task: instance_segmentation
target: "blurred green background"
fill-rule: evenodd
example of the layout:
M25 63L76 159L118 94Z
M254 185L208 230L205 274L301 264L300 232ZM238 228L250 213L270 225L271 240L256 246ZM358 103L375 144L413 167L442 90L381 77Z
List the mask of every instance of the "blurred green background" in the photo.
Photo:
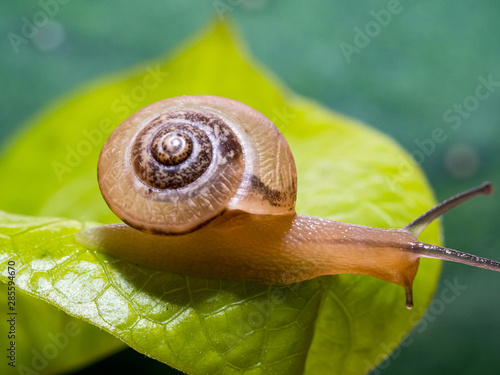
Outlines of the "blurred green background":
M314 99L334 110L362 120L394 138L419 161L440 200L486 180L500 187L500 44L500 3L496 1L367 1L363 2L320 0L190 0L134 2L113 1L80 3L63 0L49 22L35 36L17 44L9 38L9 32L21 36L25 19L31 20L47 1L24 1L2 2L0 16L0 138L3 148L9 146L8 137L19 132L26 121L55 100L64 98L83 84L172 52L184 41L213 20L230 19L236 24L254 57L296 92ZM500 274L454 264L444 264L437 300L446 280L468 286L453 302L445 304L436 301L422 324L410 334L410 344L396 352L373 373L390 374L496 373L500 363L497 353L500 334ZM500 260L496 236L500 222L500 193L488 198L480 197L447 215L443 221L447 246ZM116 356L100 366L116 366L119 362L130 370L133 362L146 373L165 369L140 355L128 353Z

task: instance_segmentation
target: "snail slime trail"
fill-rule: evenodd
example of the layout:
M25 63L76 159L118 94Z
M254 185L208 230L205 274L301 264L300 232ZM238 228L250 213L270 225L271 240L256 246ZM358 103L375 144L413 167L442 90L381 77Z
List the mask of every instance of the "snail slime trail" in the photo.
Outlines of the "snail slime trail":
M452 208L478 194L492 194L492 185L487 182L444 201L403 228L381 229L295 214L297 178L293 156L284 137L269 119L254 109L234 100L211 96L185 96L162 100L143 108L124 121L111 135L104 145L98 164L98 181L103 197L110 208L124 223L88 229L76 234L77 240L88 248L108 253L142 266L192 276L250 281L265 284L290 284L323 275L352 274L370 275L402 286L405 291L407 308L413 306L412 287L421 257L434 258L500 271L500 263L440 246L419 242L418 237L428 224Z

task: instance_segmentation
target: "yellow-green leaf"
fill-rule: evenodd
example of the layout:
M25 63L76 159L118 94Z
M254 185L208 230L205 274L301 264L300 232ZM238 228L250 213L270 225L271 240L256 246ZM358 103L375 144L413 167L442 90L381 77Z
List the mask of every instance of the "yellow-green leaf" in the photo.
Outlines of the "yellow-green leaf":
M285 287L273 287L228 281L198 279L143 269L103 254L88 251L75 243L72 234L82 227L81 222L43 219L4 216L8 225L0 223L0 236L6 241L1 250L2 268L8 259L17 259L23 265L19 275L25 281L20 288L59 307L70 314L103 328L139 351L191 374L233 373L262 374L363 374L389 353L418 319L431 298L439 272L439 261L423 260L415 284L415 311L406 311L403 288L371 277L347 275L325 277ZM332 112L291 92L249 57L231 28L220 23L191 42L172 58L146 63L134 70L88 87L83 91L46 111L5 155L0 163L2 177L1 196L13 198L1 204L3 210L35 216L59 216L82 221L91 220L105 223L118 221L100 198L95 175L98 154L106 137L124 118L145 105L168 97L196 94L219 95L239 100L255 108L273 120L288 140L297 164L298 174L297 212L303 214L380 227L401 227L434 204L432 195L420 170L391 139L360 123ZM427 242L438 243L437 224L427 229L421 239ZM33 163L18 163L28 159Z
M72 232L83 228L79 223L71 222L69 230L62 220L9 215L0 211L0 278L5 284L0 284L1 295L6 297L4 320L10 319L7 330L1 333L7 356L3 365L2 374L35 374L66 373L105 357L122 348L123 344L105 332L79 319L74 318L60 311L61 304L50 305L38 299L29 297L24 291L43 299L43 275L59 267L52 261L63 262L67 259L57 258L54 253L65 256L66 242L72 240ZM53 291L57 290L57 285L52 285L49 289ZM15 364L15 368L7 366L7 362Z

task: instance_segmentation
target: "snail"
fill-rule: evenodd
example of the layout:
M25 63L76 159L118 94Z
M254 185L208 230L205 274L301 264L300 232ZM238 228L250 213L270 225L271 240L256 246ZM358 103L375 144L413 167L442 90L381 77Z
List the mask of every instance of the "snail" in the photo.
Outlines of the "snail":
M105 143L98 161L98 180L102 195L110 208L124 223L86 229L76 234L76 239L88 248L112 254L141 266L193 276L285 285L325 275L348 274L369 275L403 286L406 294L406 307L413 306L412 287L421 257L442 259L500 272L500 263L451 249L417 241L418 236L430 222L457 205L479 194L492 194L492 185L487 182L442 202L403 228L395 229L380 229L295 214L297 179L293 156L284 137L269 119L249 106L231 99L211 96L184 96L163 100L144 107L118 126Z

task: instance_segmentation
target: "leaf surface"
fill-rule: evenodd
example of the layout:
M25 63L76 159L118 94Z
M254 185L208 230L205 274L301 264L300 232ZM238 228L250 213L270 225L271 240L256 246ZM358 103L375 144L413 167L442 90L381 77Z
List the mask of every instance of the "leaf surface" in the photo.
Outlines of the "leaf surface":
M233 30L220 23L191 41L172 58L151 62L132 71L89 86L70 99L58 104L34 121L30 130L5 154L0 163L0 172L4 177L0 196L13 198L2 202L1 209L26 215L69 218L74 220L28 217L2 214L0 224L2 271L5 278L6 261L16 259L19 264L19 288L111 333L138 351L191 374L322 374L327 373L364 374L393 349L422 314L433 293L439 272L439 261L423 260L414 284L416 311L406 311L404 293L401 287L367 276L345 275L324 277L284 287L274 287L229 281L199 279L144 269L104 254L88 251L74 241L73 234L84 227L87 220L109 223L118 221L103 202L98 190L95 173L100 148L113 128L133 112L148 104L168 97L197 94L219 95L242 101L268 116L280 129L288 140L296 161L298 172L297 213L380 227L402 227L434 204L433 197L420 170L403 150L387 137L370 128L292 93L249 57ZM432 224L421 237L424 242L439 242L437 224ZM34 163L19 163L30 159Z

